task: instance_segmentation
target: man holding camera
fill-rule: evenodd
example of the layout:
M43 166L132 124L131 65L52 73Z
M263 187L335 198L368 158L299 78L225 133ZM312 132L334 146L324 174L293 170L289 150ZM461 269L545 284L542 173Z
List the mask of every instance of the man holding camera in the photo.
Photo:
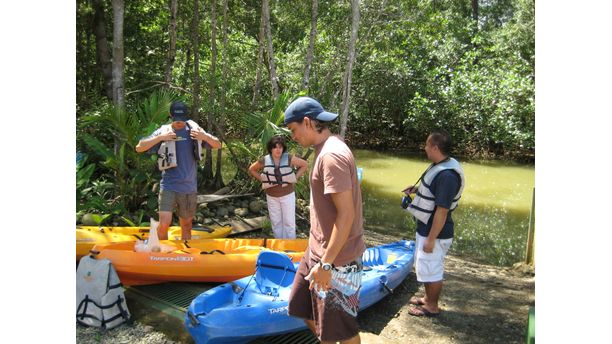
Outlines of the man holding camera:
M449 134L443 130L432 132L428 137L424 148L428 159L433 162L420 178L421 182L418 186L412 185L403 190L406 195L402 201L402 206L415 217L417 223L416 238L415 268L418 282L424 283L425 291L425 296L421 298L415 296L410 299L410 303L415 306L409 310L409 315L433 317L440 315L438 303L442 288L443 281L444 259L452 243L454 235L454 223L451 216L452 211L456 208L465 185L465 178L463 170L459 162L450 156L451 139ZM416 193L414 201L410 201L410 193Z

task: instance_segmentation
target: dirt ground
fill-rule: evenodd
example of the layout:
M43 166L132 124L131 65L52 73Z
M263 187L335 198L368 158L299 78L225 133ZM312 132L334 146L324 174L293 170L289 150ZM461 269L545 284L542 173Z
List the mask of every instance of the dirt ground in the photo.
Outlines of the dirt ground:
M359 323L362 330L362 343L524 343L527 324L529 307L535 305L535 276L532 269L527 266L508 268L477 264L455 256L447 256L445 268L445 280L441 300L442 314L436 318L415 317L408 314L410 297L414 295L422 296L425 290L416 280L416 276L412 274L389 296L359 314ZM368 232L365 237L368 246L380 244L400 239Z
M416 277L413 273L389 296L359 314L358 319L361 331L362 343L370 344L389 343L438 343L442 344L455 343L524 343L528 316L529 307L535 305L535 276L532 269L527 266L508 268L477 264L457 256L449 255L446 262L445 279L441 301L442 314L436 318L415 317L408 314L410 297L414 295L423 296L423 286L416 282ZM169 333L159 325L142 317L135 317L135 323L107 331L77 326L76 331L77 343L194 343L189 337L177 338L177 332ZM366 231L366 242L369 247L402 239ZM179 322L175 326L182 327Z

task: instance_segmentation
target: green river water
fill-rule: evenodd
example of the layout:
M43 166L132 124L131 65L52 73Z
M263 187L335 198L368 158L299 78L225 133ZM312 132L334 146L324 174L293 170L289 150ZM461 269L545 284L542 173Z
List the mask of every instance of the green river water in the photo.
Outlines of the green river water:
M466 185L459 206L453 213L455 225L455 238L451 249L452 253L468 256L478 261L495 265L510 265L524 259L535 175L535 167L506 162L490 161L463 161L459 159L463 166L466 177ZM415 233L415 223L411 216L400 207L402 194L401 190L417 181L429 164L424 154L409 156L393 153L380 153L368 150L354 150L358 166L363 168L362 188L364 203L364 222L367 229L382 233L388 233L412 239Z
M455 224L455 238L450 252L467 256L479 262L507 266L524 259L535 174L534 165L522 165L509 162L489 161L465 161L459 159L464 168L466 179L466 186L458 208L452 213ZM401 190L415 182L429 164L424 153L409 155L393 152L381 153L369 150L353 150L359 167L363 168L362 190L364 203L364 221L366 229L385 234L390 234L414 240L415 224L411 216L400 207L402 194ZM224 152L225 162L223 166L224 180L229 181L235 175L235 168L228 158L228 152ZM312 164L313 154L308 161Z

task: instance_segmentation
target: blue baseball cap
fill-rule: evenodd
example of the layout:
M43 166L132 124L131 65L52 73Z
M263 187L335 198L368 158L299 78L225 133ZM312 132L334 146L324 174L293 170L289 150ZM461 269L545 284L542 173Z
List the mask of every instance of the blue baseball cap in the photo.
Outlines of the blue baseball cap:
M182 122L189 120L189 109L185 103L181 101L176 101L171 104L170 109L170 115L172 116L172 120L175 121L184 121Z
M308 97L299 97L290 104L285 111L284 116L284 124L285 126L292 122L301 121L305 117L309 117L309 118L324 122L329 122L335 120L338 116L338 114L325 111L319 102L312 98Z

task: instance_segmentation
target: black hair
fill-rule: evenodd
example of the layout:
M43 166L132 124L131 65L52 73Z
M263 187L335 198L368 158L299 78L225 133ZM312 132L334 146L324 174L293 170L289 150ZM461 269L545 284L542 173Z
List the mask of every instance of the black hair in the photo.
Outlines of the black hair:
M452 142L450 134L445 130L441 129L439 130L434 130L429 136L431 140L431 143L439 148L442 154L449 157L451 150L452 146Z
M314 118L310 117L308 117L313 123L315 128L318 133L320 133L325 129L330 129L330 124L333 122L330 122L320 121ZM296 122L302 124L307 115L299 120L294 121Z
M271 137L267 144L267 150L268 154L271 154L272 149L274 149L279 143L283 148L283 153L286 152L287 148L284 137L279 135L278 135Z

